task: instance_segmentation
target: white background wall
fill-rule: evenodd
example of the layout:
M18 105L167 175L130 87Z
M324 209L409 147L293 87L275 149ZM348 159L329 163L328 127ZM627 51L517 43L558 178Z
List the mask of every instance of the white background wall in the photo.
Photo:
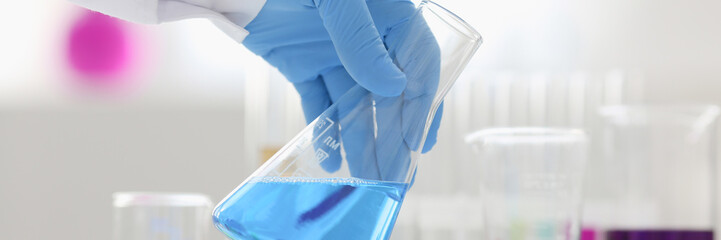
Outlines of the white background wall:
M0 43L0 204L0 239L109 239L111 227L111 192L128 190L204 192L218 201L250 173L253 165L243 159L243 78L246 62L255 60L242 48L201 20L137 28L153 39L155 67L135 93L121 100L76 95L60 86L63 75L54 66L57 56L52 42L61 41L63 20L72 8L65 1L14 1L0 10L0 28L4 29ZM637 0L577 1L543 0L482 1L438 0L465 18L483 34L485 42L470 67L476 72L525 72L606 71L614 68L643 72L645 79L644 100L654 103L697 102L721 104L721 14L721 0L666 1ZM433 161L453 161L453 159L433 159Z

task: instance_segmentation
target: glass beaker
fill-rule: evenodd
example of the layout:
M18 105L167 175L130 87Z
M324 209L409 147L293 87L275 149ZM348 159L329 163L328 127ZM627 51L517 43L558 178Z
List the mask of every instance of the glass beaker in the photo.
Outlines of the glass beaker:
M481 156L482 194L486 240L556 240L563 239L574 240L579 239L582 182L586 158L587 137L581 130L546 128L492 128L470 134L466 139Z
M409 79L406 91L400 97L383 97L372 94L360 86L352 88L242 183L216 207L213 214L217 228L233 239L385 239L389 237L405 193L412 181L420 153L431 123L445 95L481 43L480 35L464 21L442 7L430 1L423 1L415 13L406 23L393 27L400 30L393 36L402 40L398 51L390 50L391 55ZM411 91L422 90L424 94L412 95Z
M600 114L603 120L603 129L599 148L598 171L603 171L603 180L606 184L599 195L609 202L611 207L602 227L606 230L605 238L609 240L648 239L704 240L713 238L714 220L717 215L716 200L716 181L715 174L718 170L716 160L717 139L716 140L719 111L718 106L702 105L637 105L635 106L608 106L600 109Z
M114 218L114 240L200 240L207 239L207 235L210 229L211 218L209 216L212 204L207 195L191 193L154 193L132 192L119 192L113 194Z

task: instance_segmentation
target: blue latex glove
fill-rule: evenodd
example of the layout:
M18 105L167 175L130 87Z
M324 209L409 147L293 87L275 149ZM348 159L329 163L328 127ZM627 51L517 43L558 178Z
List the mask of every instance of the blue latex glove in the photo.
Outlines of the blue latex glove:
M398 157L401 148L414 149L420 141L417 136L408 132L413 125L410 121L428 107L437 88L440 65L422 70L414 69L414 58L439 58L438 47L424 22L409 23L408 19L416 12L415 4L407 0L267 0L259 15L245 27L250 33L242 44L280 70L294 85L301 97L306 119L309 123L351 88L357 84L372 92L377 105L387 105L385 112L377 112L379 141L372 149L366 145L373 140L373 130L367 127L373 125L341 123L343 130L340 134L352 174L375 179L393 179L398 177L391 176L398 166L404 166L410 157L405 153ZM414 24L424 26L426 31L419 33L430 38L426 46L404 46L400 34ZM423 151L428 151L435 144L441 110L440 108L429 131ZM366 112L353 117L356 122L372 121L374 113ZM326 160L323 167L330 172L340 168L340 162ZM341 119L345 113L343 106L339 106L338 113ZM407 76L403 73L415 72L417 76Z

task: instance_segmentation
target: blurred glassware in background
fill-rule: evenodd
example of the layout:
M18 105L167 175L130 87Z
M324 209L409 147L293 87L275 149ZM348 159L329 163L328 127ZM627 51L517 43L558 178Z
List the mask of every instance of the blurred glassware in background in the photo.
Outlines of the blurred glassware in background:
M420 165L415 188L408 193L412 200L405 203L397 222L393 239L436 239L429 236L442 236L448 239L460 240L481 238L483 224L480 194L481 174L482 169L480 163L462 137L477 130L494 127L546 126L583 129L592 139L599 130L600 119L597 113L598 107L611 104L639 103L643 101L644 80L641 73L617 70L605 72L527 73L509 71L499 72L486 72L476 69L471 64L445 99L444 116L439 132L438 143L433 150L424 156L424 162ZM595 203L584 205L584 213L597 208ZM592 188L605 182L592 180L585 183ZM595 229L584 229L585 236L590 237ZM595 192L587 191L586 201L594 196ZM589 156L588 166L592 166L595 156ZM593 174L593 168L586 174Z
M211 228L211 201L206 195L194 193L154 193L132 192L118 192L113 194L114 218L113 239L118 240L201 240L208 239L208 233Z
M459 80L456 88L452 89L445 101L444 118L439 133L439 145L428 153L428 164L420 167L432 169L438 174L449 177L438 179L426 178L429 174L421 176L416 180L422 185L429 186L428 190L442 190L444 194L468 193L477 194L480 181L478 173L480 169L470 149L461 136L483 129L493 127L519 127L526 126L582 128L591 138L597 130L599 121L597 110L599 106L641 102L643 98L643 78L640 73L617 70L605 72L570 72L562 73L482 72L471 67ZM423 193L424 188L413 190L417 193Z
M590 213L589 220L595 222L605 233L605 240L656 239L701 240L712 239L717 225L717 179L718 165L716 157L719 107L710 105L632 105L628 106L608 106L600 109L600 115L603 119L602 130L599 134L595 155L600 156L592 166L598 175L590 176L606 183L594 186L593 191L599 207Z
M483 202L485 239L522 240L579 240L582 196L582 185L587 155L587 137L581 130L573 129L533 128L491 128L468 135L465 140L477 151L481 165L482 186L481 195Z

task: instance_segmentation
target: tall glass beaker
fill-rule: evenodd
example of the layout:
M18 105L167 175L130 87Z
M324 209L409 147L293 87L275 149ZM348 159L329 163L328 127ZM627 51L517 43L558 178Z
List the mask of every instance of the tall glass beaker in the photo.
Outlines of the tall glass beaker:
M114 240L199 240L208 239L211 220L208 215L211 210L211 201L206 195L193 193L158 193L136 192L119 192L113 194L114 218Z
M388 239L403 199L413 178L419 156L429 128L445 95L481 43L480 35L464 21L442 7L430 1L423 1L410 19L401 25L394 26L398 31L392 37L400 39L401 45L388 48L391 55L409 80L406 90L400 97L383 97L374 95L358 85L351 89L257 170L216 207L213 214L216 225L223 233L234 239Z
M579 240L582 182L586 160L587 137L582 131L571 129L537 128L495 128L480 131L470 135L466 139L480 155L482 180L482 194L486 240Z
M600 165L605 168L604 180L607 185L603 193L612 208L603 227L607 230L605 236L607 240L646 239L700 240L713 239L714 219L717 215L716 176L717 169L716 154L718 143L716 139L719 111L718 106L696 105L655 105L640 105L638 106L609 106L601 109L600 114L604 121L600 144Z

